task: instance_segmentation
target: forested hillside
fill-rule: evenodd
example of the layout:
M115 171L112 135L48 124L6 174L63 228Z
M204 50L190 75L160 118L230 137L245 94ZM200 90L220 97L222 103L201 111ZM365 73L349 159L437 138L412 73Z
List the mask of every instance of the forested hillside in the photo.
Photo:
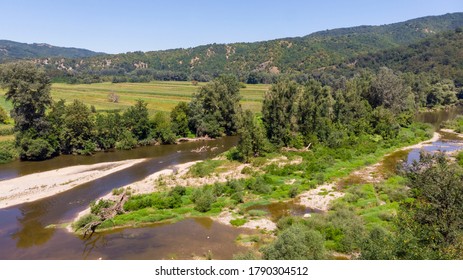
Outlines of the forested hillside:
M37 44L39 43L28 44L5 40L0 40L0 62L2 62L20 59L41 58L57 57L66 58L76 58L89 57L97 55L102 55L103 53L94 52L86 49L58 47L47 44Z
M461 87L463 84L463 51L460 46L463 46L463 30L459 28L454 31L439 34L424 40L418 43L412 44L406 47L401 47L383 51L375 54L361 56L355 60L355 69L364 68L378 69L380 67L385 66L402 72L423 73L438 75L442 78L454 80L456 86Z
M142 82L152 80L187 80L208 81L224 73L236 75L241 81L252 83L271 83L278 74L295 74L315 72L323 72L352 59L356 57L411 44L428 37L463 26L463 13L455 13L439 16L434 16L415 19L399 23L379 26L363 26L318 32L304 37L278 39L274 40L252 43L212 44L185 49L176 49L163 51L143 52L133 52L115 55L106 55L83 59L60 59L58 64L56 60L44 59L36 61L46 67L48 71L55 79L59 77L67 81L88 83L109 80L116 82Z

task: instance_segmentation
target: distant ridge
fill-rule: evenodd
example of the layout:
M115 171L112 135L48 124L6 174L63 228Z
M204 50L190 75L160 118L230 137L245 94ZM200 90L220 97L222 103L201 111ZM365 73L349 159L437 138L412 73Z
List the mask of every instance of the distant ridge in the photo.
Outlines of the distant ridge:
M26 59L41 58L50 57L73 58L79 58L90 57L105 54L100 52L95 52L85 49L76 48L68 47L60 47L54 46L44 43L36 43L30 44L17 42L6 40L0 40L0 62L9 61L9 60Z
M103 80L139 82L153 80L188 80L207 81L221 74L234 74L243 81L258 82L271 82L274 77L280 73L302 75L326 70L340 65L355 58L399 47L404 47L443 32L452 31L463 26L463 12L436 16L428 16L397 23L375 26L361 26L321 31L302 37L285 38L251 43L209 44L185 49L181 48L160 51L138 52L110 55L87 51L78 57L88 56L77 61L71 57L55 52L53 56L65 57L58 59L49 59L50 54L41 53L43 59L35 59L56 77L75 82L95 82ZM38 48L42 50L52 49L46 45L26 45L33 49ZM10 55L10 57L27 57L28 52L24 51L23 55ZM37 51L34 57L39 57ZM0 58L2 51L0 46Z

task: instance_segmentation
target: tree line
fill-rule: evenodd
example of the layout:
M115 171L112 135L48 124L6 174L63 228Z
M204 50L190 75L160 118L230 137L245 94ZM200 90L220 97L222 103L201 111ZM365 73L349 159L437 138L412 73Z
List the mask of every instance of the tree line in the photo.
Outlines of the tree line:
M365 70L349 79L341 77L332 81L310 79L304 83L288 79L281 79L274 83L264 97L261 114L255 115L249 111L243 111L240 104L240 83L234 76L221 76L200 88L189 103L181 102L168 114L158 112L150 119L146 102L139 100L134 105L123 112L97 112L77 99L67 105L64 100L54 102L50 95L51 81L44 71L27 62L21 62L2 66L1 77L2 87L7 89L5 96L13 105L11 116L15 121L16 141L22 160L41 160L60 154L90 154L96 151L114 149L130 149L136 146L157 143L167 144L174 143L178 137L208 136L213 138L225 135L241 135L234 157L245 161L275 148L286 147L300 148L320 144L330 147L349 146L361 135L385 139L395 138L401 126L409 125L417 108L424 106L449 105L457 102L457 92L452 82L446 80L437 82L424 91L417 80L384 67L376 74Z

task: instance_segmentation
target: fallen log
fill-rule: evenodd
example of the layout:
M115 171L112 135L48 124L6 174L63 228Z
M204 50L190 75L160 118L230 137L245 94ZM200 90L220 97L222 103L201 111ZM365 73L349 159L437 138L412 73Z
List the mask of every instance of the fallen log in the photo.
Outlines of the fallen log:
M99 218L99 220L88 223L83 229L84 235L84 240L89 233L89 238L92 236L98 226L102 224L105 220L111 219L117 215L118 214L124 213L123 206L126 201L127 201L128 197L126 191L124 191L120 196L114 205L110 206L112 207L102 209L98 214Z

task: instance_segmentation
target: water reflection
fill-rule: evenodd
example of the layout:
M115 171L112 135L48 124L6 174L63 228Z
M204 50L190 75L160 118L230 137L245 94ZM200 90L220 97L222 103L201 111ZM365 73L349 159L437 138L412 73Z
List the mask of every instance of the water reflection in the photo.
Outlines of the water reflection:
M255 205L251 206L246 209L247 211L254 210L259 210L267 212L269 217L272 221L277 222L281 218L287 216L303 216L306 214L317 212L316 210L308 208L300 204L293 200L289 201L283 202L278 202L261 205Z

